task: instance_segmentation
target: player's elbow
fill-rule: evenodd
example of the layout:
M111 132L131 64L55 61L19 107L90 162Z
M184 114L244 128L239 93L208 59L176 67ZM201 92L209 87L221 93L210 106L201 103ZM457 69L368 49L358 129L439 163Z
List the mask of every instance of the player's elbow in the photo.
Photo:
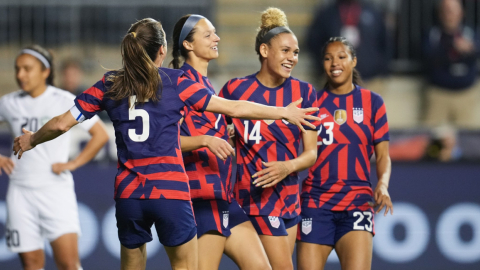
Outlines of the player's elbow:
M308 168L314 165L317 159L317 150L315 149L313 149L307 152L310 154L308 154L307 163L306 161Z

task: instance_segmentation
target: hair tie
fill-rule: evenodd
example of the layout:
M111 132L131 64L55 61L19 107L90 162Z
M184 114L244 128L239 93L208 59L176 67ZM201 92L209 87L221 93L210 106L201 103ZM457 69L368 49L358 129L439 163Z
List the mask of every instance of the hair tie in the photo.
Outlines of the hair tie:
M132 34L135 39L136 37L136 32L131 32L131 34Z
M281 33L292 33L292 32L288 27L284 26L280 26L278 27L272 28L272 29L268 31L262 39L261 43L267 43L275 36Z
M32 55L33 56L39 60L47 69L50 68L50 65L47 59L40 53L34 50L30 49L23 49L20 53L19 55L26 54Z
M187 20L185 22L182 28L179 38L179 49L183 46L183 42L187 36L192 30L198 22L200 20L206 18L203 16L194 14L190 16L189 16Z

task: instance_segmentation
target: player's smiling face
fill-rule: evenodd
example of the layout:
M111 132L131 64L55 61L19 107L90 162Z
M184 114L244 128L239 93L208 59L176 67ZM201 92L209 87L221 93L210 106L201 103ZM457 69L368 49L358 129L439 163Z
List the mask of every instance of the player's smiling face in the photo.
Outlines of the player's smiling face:
M299 51L298 42L296 36L292 34L288 33L281 33L276 36L270 40L270 46L268 46L268 51L266 59L267 59L266 63L270 71L278 76L286 79L290 77L293 69L298 62L298 57Z
M210 60L218 58L218 43L220 40L219 36L216 33L216 29L209 20L205 19L201 19L195 26L196 30L193 36L193 41L191 44L192 50L197 57L205 59Z
M43 69L43 66L39 60L33 56L28 54L23 54L17 57L15 66L16 74L16 79L18 84L20 88L31 95L36 95L34 94L45 89L46 85L46 80L50 73L50 69Z
M333 42L329 44L325 50L324 59L324 68L328 78L329 83L333 86L336 87L343 85L352 83L353 74L353 70L356 65L357 59L352 57L350 50L347 46L340 42Z

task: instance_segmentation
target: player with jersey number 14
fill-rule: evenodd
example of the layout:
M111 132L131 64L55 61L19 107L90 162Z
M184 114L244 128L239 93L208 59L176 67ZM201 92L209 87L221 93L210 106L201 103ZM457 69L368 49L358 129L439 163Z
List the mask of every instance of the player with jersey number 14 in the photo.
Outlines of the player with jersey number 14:
M325 88L317 93L317 103L320 109L319 113L322 123L318 136L318 158L314 166L310 168L308 176L304 183L301 195L302 221L299 226L297 238L298 269L323 269L330 253L334 248L338 255L343 269L371 269L372 251L372 238L374 234L374 207L378 206L377 214L385 207L385 216L390 210L393 214L393 207L388 191L389 180L391 171L391 163L388 151L389 143L389 132L385 106L381 97L377 94L361 87L361 80L355 68L357 61L355 50L351 43L342 37L330 38L323 49L323 62L327 77ZM370 179L370 158L375 152L378 183L374 191L372 191Z

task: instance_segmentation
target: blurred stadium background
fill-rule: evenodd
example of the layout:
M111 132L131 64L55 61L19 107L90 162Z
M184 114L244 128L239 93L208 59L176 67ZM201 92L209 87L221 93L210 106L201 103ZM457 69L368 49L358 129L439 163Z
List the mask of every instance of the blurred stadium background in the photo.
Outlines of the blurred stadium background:
M458 129L452 126L433 129L426 128L423 124L425 108L425 82L423 73L421 44L425 31L437 22L436 9L437 0L370 0L384 15L389 37L388 47L391 57L382 95L386 103L391 131L391 154L394 162L390 190L396 213L383 219L379 214L375 221L377 235L374 239L374 256L373 269L480 269L480 105L480 86L476 92L476 106L470 109L475 118L471 129ZM84 71L82 85L88 86L100 79L106 69L115 69L121 67L120 42L128 27L137 19L151 17L161 21L170 42L173 25L183 15L193 13L205 15L213 22L221 39L219 46L220 57L211 63L209 77L218 91L228 79L255 73L260 66L254 50L254 41L261 11L272 5L285 11L291 28L298 37L301 51L307 30L316 9L333 1L325 0L138 0L0 0L0 96L16 90L14 61L21 47L35 43L49 48L54 53L56 82L60 85L62 61L73 58L79 60ZM84 269L119 269L119 245L116 234L113 202L113 178L116 168L116 154L112 125L107 123L111 137L110 142L92 163L74 172L83 232L80 242L80 252ZM20 269L20 263L16 255L7 251L4 234L6 213L4 201L8 181L6 175L0 175L0 269ZM312 58L304 49L292 76L311 82L317 89L321 88L323 78L314 75ZM146 269L169 269L167 257L160 244L154 240L149 246L149 259ZM465 24L476 30L480 30L480 0L463 0L465 11ZM8 156L12 139L7 125L0 125L0 153ZM71 149L71 156L75 156L84 144L88 135L76 129ZM439 162L439 153L450 146L449 162ZM341 269L333 253L325 269ZM238 269L226 256L219 269ZM54 269L53 260L48 256L46 269ZM447 137L454 142L446 145L442 140Z

